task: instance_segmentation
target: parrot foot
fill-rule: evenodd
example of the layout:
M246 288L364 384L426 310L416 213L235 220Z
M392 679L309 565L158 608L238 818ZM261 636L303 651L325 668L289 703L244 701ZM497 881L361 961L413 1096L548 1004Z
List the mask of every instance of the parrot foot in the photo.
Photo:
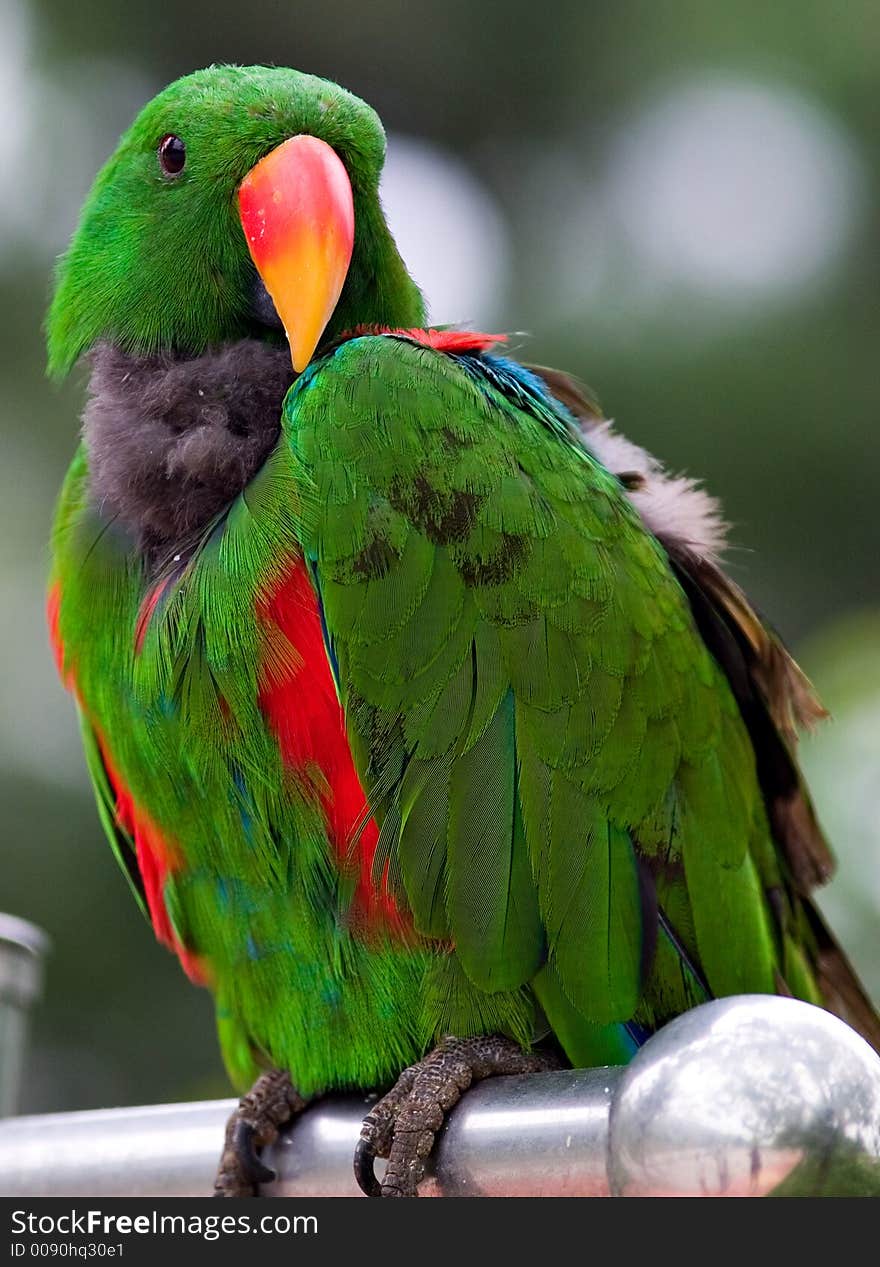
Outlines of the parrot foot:
M281 1070L271 1070L261 1075L248 1094L244 1096L228 1121L223 1149L214 1186L214 1195L220 1197L255 1197L259 1186L275 1179L275 1173L260 1161L257 1150L275 1142L281 1128L304 1108L307 1102L293 1087L288 1072Z
M445 1117L471 1083L492 1076L532 1073L558 1067L558 1061L550 1052L524 1051L520 1045L499 1034L462 1039L447 1036L424 1059L403 1071L394 1087L377 1103L364 1120L354 1159L355 1178L365 1194L372 1197L415 1197L425 1170L426 1160ZM375 1177L373 1162L377 1156L389 1159L381 1185Z

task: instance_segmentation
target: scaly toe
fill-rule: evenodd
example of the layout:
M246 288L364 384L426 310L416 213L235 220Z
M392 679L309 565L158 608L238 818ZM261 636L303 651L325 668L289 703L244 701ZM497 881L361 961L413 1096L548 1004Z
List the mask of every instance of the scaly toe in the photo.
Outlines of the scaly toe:
M374 1106L364 1121L354 1160L355 1177L363 1192L370 1197L418 1196L418 1186L425 1173L426 1162L446 1115L473 1081L496 1075L529 1073L553 1067L556 1059L546 1053L525 1051L511 1040L498 1034L468 1039L446 1038L424 1059L403 1072L394 1087ZM373 1163L376 1157L388 1157L388 1164L381 1184L376 1180Z
M281 1128L305 1107L305 1101L294 1089L286 1071L272 1070L260 1077L228 1120L224 1146L214 1186L214 1195L220 1197L253 1197L257 1195L259 1186L275 1179L275 1173L260 1160L258 1150L274 1142Z

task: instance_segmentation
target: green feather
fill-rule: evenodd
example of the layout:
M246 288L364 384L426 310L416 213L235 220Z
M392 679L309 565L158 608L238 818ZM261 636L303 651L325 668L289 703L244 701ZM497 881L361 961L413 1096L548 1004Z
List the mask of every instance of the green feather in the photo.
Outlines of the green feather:
M457 955L471 981L486 990L511 989L528 981L543 960L543 939L535 891L532 883L515 784L516 771L513 698L509 694L482 737L455 761L450 779L447 855L447 908Z
M400 786L401 820L397 845L406 893L417 931L425 935L445 940L452 935L446 900L446 879L447 837L449 814L451 760L447 757L436 757L426 761L415 758L410 761Z
M585 1018L570 1001L563 990L558 972L552 963L547 963L533 979L532 988L546 1018L574 1066L585 1067L627 1064L632 1054L632 1043L620 1024L600 1025Z
M550 824L548 883L542 906L548 930L551 958L572 1002L584 1016L601 1023L626 1020L633 1015L641 993L642 913L635 857L628 834L607 821L605 814L562 774L554 776ZM583 834L580 850L569 844L573 823L580 823Z

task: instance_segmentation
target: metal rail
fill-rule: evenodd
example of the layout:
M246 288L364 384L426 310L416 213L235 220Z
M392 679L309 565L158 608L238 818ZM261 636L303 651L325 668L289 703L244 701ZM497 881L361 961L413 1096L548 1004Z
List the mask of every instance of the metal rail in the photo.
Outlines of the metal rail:
M612 1092L623 1069L562 1071L526 1077L497 1078L474 1086L451 1114L435 1152L432 1169L421 1190L426 1195L463 1196L492 1195L608 1195L606 1145ZM210 1195L227 1117L236 1102L220 1101L15 1118L0 1122L0 1196L167 1196ZM361 1096L326 1099L305 1112L264 1159L277 1173L279 1180L262 1191L264 1196L307 1196L360 1195L351 1170L354 1148L369 1102Z
M49 939L40 929L28 922L0 912L0 1118L16 1111L20 1082L24 1064L29 1010L39 997L42 985L43 963L49 949Z
M880 1195L880 1059L864 1040L830 1013L793 999L759 995L715 1000L676 1018L647 1042L625 1069L568 1070L527 1077L490 1079L469 1089L441 1131L422 1191L426 1195L460 1196L543 1195ZM231 1101L0 1120L0 1194L16 1196L209 1195ZM353 1150L369 1101L361 1097L326 1098L305 1112L265 1158L279 1176L262 1194L309 1197L358 1194L352 1171Z

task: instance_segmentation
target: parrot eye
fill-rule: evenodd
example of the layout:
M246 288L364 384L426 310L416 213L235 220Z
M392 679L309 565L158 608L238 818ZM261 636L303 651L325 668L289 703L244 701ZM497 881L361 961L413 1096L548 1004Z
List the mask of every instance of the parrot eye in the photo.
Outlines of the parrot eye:
M184 142L177 136L173 134L166 134L159 143L158 150L158 158L163 174L170 177L174 177L180 174L185 166L186 158L186 147Z

